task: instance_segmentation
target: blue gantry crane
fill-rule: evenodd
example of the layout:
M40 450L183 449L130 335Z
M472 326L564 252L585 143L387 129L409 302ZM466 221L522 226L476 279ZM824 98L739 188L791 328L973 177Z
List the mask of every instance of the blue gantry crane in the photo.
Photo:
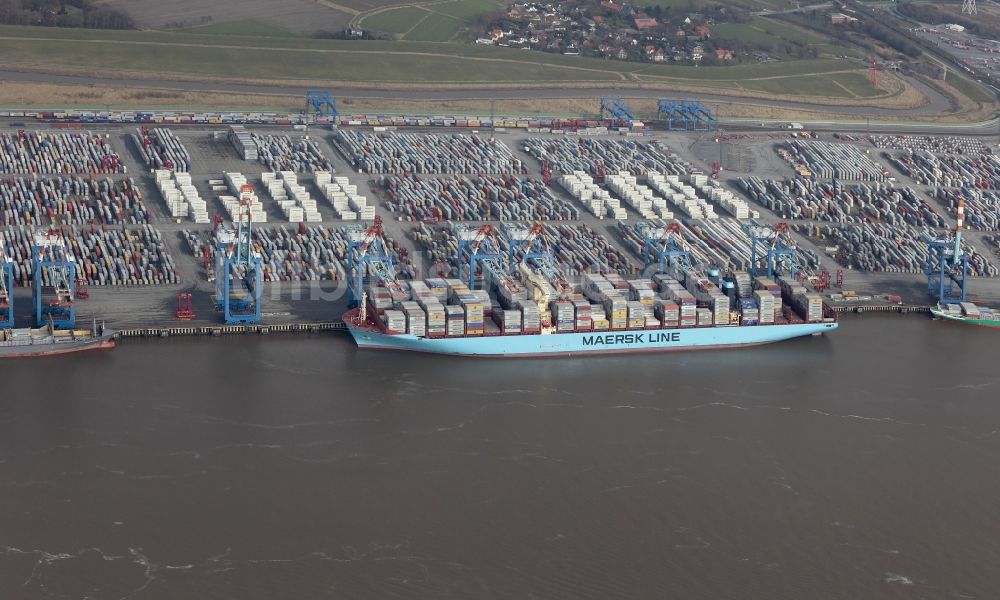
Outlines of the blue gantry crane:
M710 131L714 129L715 123L715 117L710 108L696 100L683 100L660 98L657 102L657 117L667 130L692 131Z
M644 240L642 255L645 269L656 264L657 273L666 273L678 279L683 279L683 275L693 264L677 223L670 223L664 226L656 225L650 222L638 223L638 229Z
M509 277L504 265L504 255L497 238L496 230L492 225L486 224L478 228L472 228L465 224L455 222L452 226L453 232L457 240L456 263L460 279L464 264L468 269L468 285L470 289L474 289L476 271L481 271L485 277L488 273L495 282Z
M517 265L523 265L530 271L538 274L552 285L558 292L566 292L571 291L571 286L565 276L557 265L554 253L544 239L544 225L536 223L529 228L519 223L504 223L503 232L508 241L508 272L516 272Z
M366 229L356 225L348 228L347 274L349 286L349 308L362 307L364 310L367 304L364 286L366 281L376 281L390 290L390 294L397 295L402 288L397 281L394 263L385 239L380 216L376 216L374 224Z
M55 329L71 329L75 327L75 309L74 305L76 273L76 265L72 256L67 250L64 240L58 231L51 229L35 234L32 249L33 270L32 287L36 327L50 325Z
M538 223L528 227L519 223L508 222L502 225L504 235L508 241L508 268L511 272L516 268L517 264L529 260L536 260L554 265L554 258L553 254L546 244L542 235L545 227Z
M13 272L13 263L3 246L0 246L0 329L8 329L13 328L14 318L14 304L13 291L14 287Z
M928 252L924 268L928 283L928 294L938 299L939 304L966 302L967 296L968 257L961 246L962 230L964 223L964 198L959 198L957 210L957 225L953 235L934 236L926 231L921 237L928 245Z
M306 91L306 111L307 115L313 115L330 118L333 122L339 114L336 102L330 90L311 89Z
M253 248L252 209L256 199L252 186L246 185L241 190L236 222L232 228L220 228L217 233L216 278L216 306L223 311L225 324L255 324L261 321L261 300L263 276L261 255Z
M791 278L795 279L800 269L796 244L791 235L790 228L786 223L779 223L772 227L751 222L746 222L743 227L751 239L751 260L748 271L751 277L757 277L762 270L766 272L766 276L773 279L776 274L788 273Z
M603 119L610 119L619 123L624 123L631 126L635 119L631 110L625 102L618 96L602 96L600 99L600 117Z

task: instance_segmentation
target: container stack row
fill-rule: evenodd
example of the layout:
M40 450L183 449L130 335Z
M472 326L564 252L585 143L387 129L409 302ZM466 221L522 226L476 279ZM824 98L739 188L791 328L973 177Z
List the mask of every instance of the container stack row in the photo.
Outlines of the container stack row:
M687 185L681 181L681 176L674 174L664 175L660 173L651 173L648 180L651 187L667 199L683 213L693 219L715 219L719 217L714 211L714 206L698 195L695 185L707 186L707 177L699 174L688 175L687 179L693 185Z
M695 187L702 197L721 206L727 212L734 217L741 220L752 218L759 218L759 214L750 210L749 204L743 199L730 190L726 189L717 181L709 178L703 174L691 174L688 178L689 184Z
M871 159L867 150L855 145L813 141L805 142L790 140L776 147L778 154L792 165L802 177L814 176L821 179L832 179L853 181L882 182L888 178L889 174L886 168Z
M248 161L256 161L259 157L258 148L251 133L244 127L240 125L234 125L229 127L227 137L230 143L241 159Z
M939 154L952 154L975 155L987 153L987 148L979 139L960 136L930 136L908 135L869 135L868 139L872 145L878 148L896 150L921 150Z
M260 176L271 197L277 204L290 223L315 222L322 222L322 217L317 208L315 199L311 197L305 186L299 184L296 173L289 171L282 171L278 172L265 172Z
M61 235L76 264L76 277L93 286L144 286L180 283L173 259L159 231L147 225L132 229L75 228L71 227L61 229ZM32 257L33 229L24 227L0 230L0 243L8 248L14 263L15 281L24 286L30 285L33 270ZM45 280L44 284L49 285L51 281Z
M460 175L442 178L422 178L415 175L405 176L383 176L381 183L388 197L388 208L401 220L506 220L510 221L555 220L579 220L580 210L568 201L555 195L541 181L513 176L483 176L467 178Z
M207 209L207 204L201 197L199 192L192 183L190 173L165 170L161 169L154 171L154 177L157 187L163 198L169 215L174 218L190 217L195 223L206 224L210 222Z
M306 137L294 141L288 135L266 135L254 134L253 138L257 145L259 160L269 171L289 171L297 173L310 173L318 171L333 172L333 165L324 155L317 142Z
M984 189L1000 189L1000 157L991 154L970 156L939 156L926 151L916 151L896 156L889 158L903 174L924 185L951 187L964 187Z
M644 184L640 184L635 176L626 171L620 171L615 175L607 176L606 184L609 189L621 198L645 219L661 218L666 219L672 219L674 215L668 208L666 199L654 193L654 190ZM657 173L649 174L650 185L656 185L656 181L664 176Z
M545 224L541 237L545 244L552 252L559 270L566 275L578 275L585 272L605 272L630 273L634 271L634 265L629 258L600 233L585 225ZM457 273L453 264L457 249L457 241L449 227L433 227L422 223L412 229L411 236L426 253L426 257L430 262L447 266L442 268L449 274ZM508 253L509 242L503 235L499 239L502 252Z
M784 219L803 219L833 222L859 222L879 221L891 226L901 226L907 224L917 227L941 228L947 225L944 217L925 199L910 187L898 187L888 184L843 184L839 182L822 183L802 178L780 181L749 177L739 179L739 185L752 200L776 213Z
M242 187L249 184L248 180L242 173L236 172L226 172L224 175L225 186L229 194L222 194L218 196L219 201L222 203L231 220L236 222L240 213L240 191ZM254 223L267 223L267 215L258 196L254 194L254 199L250 208L250 219Z
M341 176L333 177L329 172L319 172L316 176L317 185L342 220L375 220L375 207L368 204L367 196L359 195L357 185L352 185L347 177Z
M149 216L141 195L131 178L117 180L62 176L50 178L34 176L30 177L0 180L0 225L20 225L33 226L48 225L55 222L73 225L96 223L111 224L139 224L148 222Z
M935 198L946 206L952 215L956 214L959 199L965 199L965 226L984 231L1000 231L1000 193L995 191L975 190L969 190L965 192L952 188L936 188L935 193Z
M686 221L680 224L680 235L690 253L692 262L701 267L733 268L739 270L747 270L751 265L751 239L738 220L730 218L721 218L713 221ZM642 257L644 241L643 232L638 225L628 225L621 223L618 230L624 245L637 256ZM814 269L819 267L820 258L814 251L804 248L798 248L799 263ZM665 223L653 221L653 225L661 226Z
M921 236L928 232L909 227L890 227L883 223L841 225L792 225L795 229L810 237L823 240L825 246L833 248L837 262L843 266L869 272L907 273L923 273L928 248ZM983 255L965 243L964 250L969 255L970 275L995 278L1000 271Z
M621 207L620 199L612 197L611 193L599 186L592 177L583 171L576 171L572 173L564 173L559 178L559 185L587 208L590 213L601 219L607 216L616 220L622 221L627 219L627 211Z
M264 280L271 282L344 280L347 266L348 234L346 228L331 228L319 226L309 226L301 228L291 228L281 226L253 228L253 244L261 253ZM207 245L210 269L214 269L215 255L214 237L206 237L198 231L184 230L183 234L193 255L200 260L203 256ZM387 240L390 254L399 269L397 276L401 278L411 278L414 271L407 252L392 240Z
M16 133L0 133L0 173L73 174L104 174L125 173L127 169L107 138L92 133L47 133L39 131L28 132L20 130Z
M337 134L336 140L344 150L353 167L360 172L375 174L505 174L522 175L527 173L526 167L516 158L502 141L474 135L455 134L447 135L386 132L372 133L340 129Z
M179 172L190 172L192 166L190 156L185 146L173 133L169 128L155 127L151 129L143 127L137 129L131 137L146 166L152 169L161 169Z
M684 160L659 141L649 142L627 139L585 138L548 138L529 138L523 141L526 151L539 160L547 160L554 173L568 173L582 171L591 175L601 169L608 173L626 171L636 176L643 176L649 171L682 176L698 171L690 163Z

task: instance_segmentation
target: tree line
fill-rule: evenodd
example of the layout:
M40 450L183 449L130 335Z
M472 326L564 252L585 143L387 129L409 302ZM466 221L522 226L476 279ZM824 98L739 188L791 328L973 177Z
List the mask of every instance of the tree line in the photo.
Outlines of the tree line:
M921 22L933 25L946 24L956 24L964 26L970 32L980 36L995 39L1000 39L1000 27L985 22L981 19L977 20L959 13L953 7L945 8L936 5L904 3L897 5L898 12L906 16Z
M101 29L137 29L135 21L124 11L105 6L97 6L90 0L0 0L0 24L11 25L28 25Z

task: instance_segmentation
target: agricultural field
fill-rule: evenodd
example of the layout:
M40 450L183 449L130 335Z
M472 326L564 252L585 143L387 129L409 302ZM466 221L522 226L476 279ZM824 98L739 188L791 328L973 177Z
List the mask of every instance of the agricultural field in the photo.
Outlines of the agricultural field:
M882 92L872 87L863 74L850 72L833 74L821 76L807 76L787 78L764 79L744 81L740 85L745 89L770 93L777 95L798 96L810 96L832 98L861 98L877 96Z
M461 29L465 24L459 20L435 14L436 15L429 15L421 21L410 30L405 37L406 40L437 42L445 42L454 39Z
M719 4L713 0L645 0L635 3L636 6L646 7L661 6L676 12L683 12L702 11ZM731 3L749 10L784 10L795 7L795 3L790 0L741 0Z
M767 18L757 17L747 23L730 23L718 24L712 27L713 37L725 40L741 41L758 44L773 43L776 38L807 44L824 42L824 38L818 35L796 29Z
M419 22L431 14L427 11L419 7L408 6L376 13L361 20L362 26L366 28L396 34L402 35L408 32Z
M400 39L410 41L442 42L454 40L462 29L474 27L476 19L480 16L499 10L504 4L495 0L438 0L438 1L415 4L384 10L380 9L359 15L355 20L356 26L369 30L382 31L396 35Z
M179 30L188 33L210 35L226 35L272 37L292 37L296 35L282 28L250 19L244 20L217 23Z
M40 66L97 72L108 70L141 72L146 75L189 75L249 79L373 81L428 84L438 82L576 82L627 81L649 80L711 86L726 82L745 82L752 79L781 77L794 86L794 78L855 69L855 64L837 60L808 60L711 68L653 65L549 54L535 55L511 49L453 43L346 41L230 36L221 44L198 34L184 33L78 30L4 26L0 28L0 49L7 65Z
M783 41L814 47L820 53L838 55L856 55L857 51L832 43L830 39L817 33L810 32L764 17L757 17L747 23L728 23L712 26L713 37L723 42L742 43L764 48L775 46Z
M340 4L303 0L132 0L107 0L108 5L126 11L142 28L157 29L172 29L238 22L252 21L301 35L309 35L319 30L342 30L355 14L335 7Z

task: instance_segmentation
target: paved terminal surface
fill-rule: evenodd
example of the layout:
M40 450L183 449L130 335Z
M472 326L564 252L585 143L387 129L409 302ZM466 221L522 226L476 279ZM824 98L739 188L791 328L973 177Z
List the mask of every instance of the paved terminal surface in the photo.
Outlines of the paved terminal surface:
M129 126L104 125L88 129L108 136L128 167L128 175L135 177L153 216L153 224L163 232L182 281L181 285L134 288L90 288L90 299L77 302L78 321L83 325L96 319L116 328L177 324L173 314L178 292L192 292L197 324L219 323L222 317L213 308L214 286L202 266L202 258L193 256L180 231L199 231L204 239L210 238L212 225L197 225L188 219L171 219L151 176L127 136L135 130ZM337 320L346 306L346 284L342 281L268 283L264 287L262 308L264 323ZM266 169L258 162L240 160L224 136L216 139L212 132L225 131L224 125L202 127L176 126L172 128L191 154L193 182L207 202L210 215L226 213L207 181L221 178L224 171L241 171L260 189L259 175ZM733 190L735 179L752 174L762 178L783 178L793 176L792 168L775 154L773 147L788 135L787 131L727 139L721 149L722 178ZM307 132L336 167L336 175L347 175L383 219L386 234L409 250L416 261L418 275L430 273L430 268L409 235L415 223L395 220L384 204L385 196L374 182L378 176L353 172L332 142L335 132L316 128ZM861 273L844 269L844 288L863 294L900 294L911 303L927 303L925 278L919 274ZM720 145L713 133L656 133L652 136L632 139L662 139L683 158L709 173L712 162L720 161ZM596 218L581 207L581 220L561 223L583 223L598 231L632 260L637 271L641 268L637 258L623 245L614 220ZM523 151L522 139L545 134L510 131L495 134L529 167L529 176L540 178L539 163ZM306 224L341 227L350 223L338 220L330 204L321 196L312 174L299 174L299 179L317 200L324 222ZM992 303L1000 299L1000 279L973 279L971 287L977 299ZM266 227L283 226L294 232L298 225L288 223L269 197L264 202L269 216ZM823 268L833 273L839 268L823 248L796 233L798 244L816 250L823 258ZM254 131L284 134L296 139L305 133L285 127L248 127ZM980 252L997 259L981 239L986 234L971 231L967 236ZM777 223L780 217L751 202L765 223ZM30 291L22 289L15 294L19 305L26 308L30 302ZM29 325L28 310L19 310L18 325ZM627 206L628 222L637 222L641 217ZM953 220L939 204L936 208L953 225ZM909 182L899 172L893 172L901 184ZM820 139L834 141L831 135L820 133ZM555 193L565 195L564 191L553 182ZM451 132L435 129L433 133L446 134Z

